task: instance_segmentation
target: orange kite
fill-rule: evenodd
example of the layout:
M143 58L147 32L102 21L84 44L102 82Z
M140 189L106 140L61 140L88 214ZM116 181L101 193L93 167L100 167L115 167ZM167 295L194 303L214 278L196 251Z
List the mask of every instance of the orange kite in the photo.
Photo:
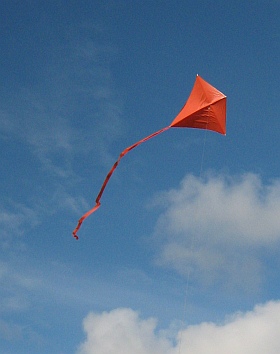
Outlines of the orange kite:
M210 130L226 135L226 96L204 80L198 75L197 76L193 88L187 101L179 113L170 125L152 134L128 147L120 154L118 159L114 164L105 179L95 201L95 206L83 215L79 220L77 225L72 234L73 234L74 238L78 239L77 233L81 225L85 219L99 208L101 204L100 200L109 180L120 161L127 153L142 143L167 130L172 127L187 128L194 128Z

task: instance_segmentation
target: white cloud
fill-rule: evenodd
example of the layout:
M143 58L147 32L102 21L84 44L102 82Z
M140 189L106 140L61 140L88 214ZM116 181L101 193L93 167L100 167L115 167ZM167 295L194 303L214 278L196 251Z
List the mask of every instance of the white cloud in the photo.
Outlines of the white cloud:
M169 229L178 233L188 231L197 232L204 235L212 235L212 239L217 242L223 242L226 236L227 242L231 240L233 244L239 243L246 244L267 244L280 239L280 221L279 217L280 207L280 180L276 180L272 183L268 185L264 185L258 176L251 174L247 174L240 177L216 176L210 176L204 181L193 176L188 176L183 180L179 189L168 192L164 196L168 206L167 210L162 218L165 219Z
M171 352L171 347L170 342L159 334L155 334L156 322L155 320L151 318L147 320L140 319L138 314L130 309L124 309L117 309L108 313L96 314L91 313L84 319L84 328L87 334L87 338L86 342L82 344L78 353L81 354L105 354L109 353L120 354L167 354Z
M190 327L184 331L182 338L182 348L188 348L181 353L190 354L226 354L276 354L280 352L280 302L270 302L261 306L256 306L252 312L248 312L244 314L238 314L229 319L224 325L219 325L212 323L203 323L199 325Z
M78 354L132 354L175 354L175 353L186 354L278 354L280 350L280 301L272 301L262 305L256 306L253 311L235 314L222 324L217 324L209 322L187 327L181 334L177 333L177 338L170 339L167 335L168 331L156 331L156 321L153 319L141 319L137 313L130 309L116 309L110 312L106 312L99 314L90 313L84 320L84 327L87 337L78 350ZM180 344L178 338L182 338ZM176 344L172 344L175 339Z
M237 177L232 177L221 175L217 176L209 175L204 181L191 175L185 178L178 189L169 191L158 196L157 201L163 204L166 208L157 222L156 233L161 242L161 248L157 258L157 264L171 267L183 274L191 274L192 279L198 279L205 284L217 284L222 282L224 286L231 289L235 288L239 290L256 291L261 281L261 271L263 266L260 256L263 249L272 250L280 240L280 181L276 180L269 184L264 184L258 176L253 174L247 174Z

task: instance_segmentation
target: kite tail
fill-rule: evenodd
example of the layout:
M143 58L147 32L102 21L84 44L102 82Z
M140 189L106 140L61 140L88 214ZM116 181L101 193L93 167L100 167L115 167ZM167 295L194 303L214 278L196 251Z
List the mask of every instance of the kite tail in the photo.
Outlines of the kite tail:
M72 233L74 238L79 239L77 233L81 226L84 220L98 209L101 205L100 200L108 182L119 163L122 158L123 157L130 151L139 145L146 141L167 130L171 127L169 126L166 127L144 138L132 145L123 150L107 175L103 183L95 202L96 202L95 206L87 212L80 218L76 227Z

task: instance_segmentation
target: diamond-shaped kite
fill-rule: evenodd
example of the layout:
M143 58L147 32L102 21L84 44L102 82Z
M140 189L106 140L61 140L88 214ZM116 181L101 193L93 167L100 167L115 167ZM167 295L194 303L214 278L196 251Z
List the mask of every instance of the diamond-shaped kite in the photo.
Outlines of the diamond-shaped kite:
M77 240L78 238L77 233L81 225L86 218L98 209L101 204L100 201L105 188L111 176L122 158L130 151L142 143L167 130L172 127L205 129L214 131L226 135L226 96L204 80L198 75L197 76L193 88L188 99L182 109L170 125L150 135L130 146L121 152L117 161L116 161L107 175L99 192L95 201L95 206L83 215L79 220L77 225L72 234Z

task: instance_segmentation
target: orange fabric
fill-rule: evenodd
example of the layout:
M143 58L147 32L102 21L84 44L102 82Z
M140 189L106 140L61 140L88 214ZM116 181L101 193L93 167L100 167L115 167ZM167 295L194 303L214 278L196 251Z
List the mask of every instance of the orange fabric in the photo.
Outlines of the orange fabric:
M150 135L125 149L119 156L118 160L114 164L105 179L97 197L95 206L87 212L80 218L76 227L72 233L74 238L78 239L77 233L85 219L99 208L101 204L100 200L108 182L120 161L127 153L142 143L167 130L172 127L184 127L204 129L215 131L222 134L226 134L226 96L197 75L194 86L188 99L182 109L170 125Z
M170 125L172 127L184 127L204 129L215 131L222 134L226 134L226 96L204 80L199 76L197 75L193 88L187 101L182 109Z

